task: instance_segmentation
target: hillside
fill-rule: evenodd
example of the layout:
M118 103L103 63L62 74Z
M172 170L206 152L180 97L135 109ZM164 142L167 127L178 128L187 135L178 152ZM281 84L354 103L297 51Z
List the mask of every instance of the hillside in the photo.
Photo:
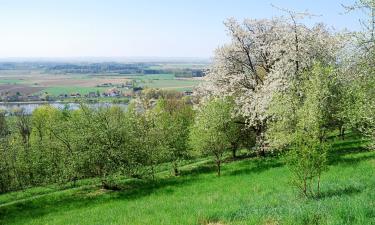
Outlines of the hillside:
M286 224L375 224L375 152L364 148L365 142L354 138L335 142L329 156L329 170L322 175L322 194L320 198L307 200L297 196L297 191L290 185L290 174L283 162L281 157L271 157L264 159L253 157L232 161L228 158L223 167L221 178L216 176L214 164L206 160L184 166L182 175L176 178L170 176L165 172L159 173L156 181L131 181L123 182L122 190L114 191L105 191L96 186L89 183L94 181L81 181L80 187L63 189L52 186L41 188L34 188L21 192L14 192L0 195L0 224L164 224Z

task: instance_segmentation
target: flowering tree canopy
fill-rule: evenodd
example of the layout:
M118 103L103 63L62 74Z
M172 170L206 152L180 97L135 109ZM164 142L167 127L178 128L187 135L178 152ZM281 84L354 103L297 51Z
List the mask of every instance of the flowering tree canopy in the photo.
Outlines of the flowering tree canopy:
M217 49L211 67L207 72L206 81L198 88L197 93L203 95L203 102L206 96L233 96L236 104L236 112L246 118L246 123L256 131L258 135L262 135L268 118L267 109L274 92L287 89L295 81L299 79L300 72L310 68L316 60L326 64L336 63L336 53L339 49L339 41L322 23L310 28L297 22L294 16L292 22L282 17L280 18L256 20L252 19L245 19L241 24L234 19L229 19L224 23L231 38L231 42Z

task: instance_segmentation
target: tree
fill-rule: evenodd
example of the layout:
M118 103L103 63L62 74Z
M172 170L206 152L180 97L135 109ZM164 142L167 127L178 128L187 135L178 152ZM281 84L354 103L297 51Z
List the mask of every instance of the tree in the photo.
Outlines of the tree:
M343 6L347 11L347 13L350 12L359 10L363 12L364 14L365 19L361 19L360 22L363 28L363 32L356 33L356 37L358 41L358 47L362 49L360 50L364 53L370 53L369 57L370 55L374 53L372 52L375 47L375 0L358 0L352 5L348 5L350 6L343 5ZM375 62L375 58L369 58L368 60L372 61L373 66Z
M316 181L317 190L318 196L320 193L320 178L322 173L326 168L327 151L329 146L326 142L327 133L329 121L329 111L327 114L327 109L331 108L330 105L335 103L329 99L332 98L329 84L334 73L332 67L325 67L317 62L312 69L301 74L300 87L297 92L293 89L275 95L272 106L269 113L273 116L267 135L273 148L286 148L288 151L286 161L293 175L293 182L301 191L306 197L314 195L312 186L312 182Z
M9 141L8 137L10 133L8 123L5 117L5 112L1 111L0 112L0 159L1 157L0 164L0 193L2 193L11 189L14 183L14 181L11 170L11 161L9 147Z
M217 167L217 173L219 177L221 173L221 166L223 155L231 146L231 142L232 136L228 135L232 130L236 128L237 124L233 122L231 115L232 111L231 103L230 105L227 100L216 98L218 99L213 99L205 103L198 111L191 129L190 138L191 144L194 149L202 154L209 155L213 156Z
M294 139L291 145L291 149L287 153L285 158L288 166L292 174L292 182L300 191L303 196L307 197L320 196L320 181L322 172L327 169L327 151L329 146L325 143L320 142L316 139L311 137L305 132L301 132L301 130L297 130L294 135ZM316 187L316 193L315 193L314 183L315 181Z
M366 136L371 137L375 140L375 94L374 90L375 80L375 0L359 0L350 6L344 6L348 13L349 12L358 10L362 11L365 18L359 21L364 29L360 32L353 33L353 45L350 52L347 52L347 60L343 63L341 75L341 79L344 84L344 97L342 102L343 108L342 112L340 116L345 119L346 125L349 128L359 131Z
M265 134L269 117L267 113L274 92L280 90L288 88L292 81L299 79L300 72L312 67L314 60L319 60L326 64L335 63L337 49L339 48L337 38L333 35L321 24L311 28L301 24L294 19L292 23L282 18L255 20L247 19L241 24L232 18L224 22L233 41L216 50L213 64L209 70L205 82L198 90L198 94L205 96L209 99L212 96L232 96L236 104L236 112L246 120L247 125L255 131L259 152L264 156L266 147Z
M86 144L81 145L83 157L85 158L85 166L94 174L92 175L100 176L103 188L117 188L112 186L111 177L117 174L123 174L126 170L128 155L126 127L124 112L120 107L103 107L96 109L92 109L82 104L80 111L81 116L80 127L82 127L79 135L83 135Z
M174 96L167 98L163 98L158 101L155 109L156 115L156 125L160 130L161 148L163 148L166 155L167 160L172 162L174 175L177 176L179 173L178 168L178 164L180 160L188 158L190 154L189 149L188 141L189 133L189 128L192 122L193 118L193 110L191 105L184 99L178 96Z
M4 137L9 134L9 128L5 117L6 113L2 111L0 111L0 138Z
M153 108L141 109L137 108L136 104L131 104L128 108L127 116L129 119L130 124L129 129L130 135L131 149L133 149L137 164L146 170L147 175L151 175L152 179L155 179L156 167L160 163L164 161L165 157L164 149L161 143L163 138L161 129L156 124L157 119L158 115ZM136 174L137 177L143 174Z

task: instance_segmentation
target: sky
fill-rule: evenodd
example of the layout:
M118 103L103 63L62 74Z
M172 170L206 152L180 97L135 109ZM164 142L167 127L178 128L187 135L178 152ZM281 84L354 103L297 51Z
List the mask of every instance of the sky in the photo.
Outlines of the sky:
M0 58L22 57L27 58L68 57L189 57L208 58L212 57L214 49L229 41L223 22L226 18L233 17L239 20L246 18L272 18L283 13L271 6L271 4L284 8L300 11L309 10L312 14L322 15L306 22L311 25L317 22L323 22L340 30L346 28L350 30L360 30L358 19L360 14L345 14L341 4L351 5L354 0L31 0L0 0Z

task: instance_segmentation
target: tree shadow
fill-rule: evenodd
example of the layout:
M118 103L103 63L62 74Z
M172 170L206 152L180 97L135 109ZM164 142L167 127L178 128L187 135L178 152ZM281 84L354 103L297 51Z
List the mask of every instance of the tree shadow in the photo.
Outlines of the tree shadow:
M330 190L322 192L316 199L321 199L335 197L350 196L356 194L357 194L363 191L363 188L356 187L352 186L349 186L342 189Z
M24 201L20 201L10 205L0 207L0 224L7 224L13 222L27 221L28 220L38 218L54 212L73 210L77 208L82 208L99 204L104 202L135 199L144 197L151 194L160 189L165 189L166 192L171 193L175 190L171 188L164 188L168 186L178 187L179 186L185 186L195 180L193 177L172 177L158 180L133 180L127 184L121 186L121 190L117 191L105 190L98 187L99 186L93 187L82 188L78 190L66 190L69 192L67 193L63 191L59 193L54 193L50 195L45 195L38 198L31 199ZM74 191L74 193L70 193L70 191Z
M355 157L349 157L337 156L329 160L329 165L334 165L341 164L349 166L352 166L366 160L375 159L375 155L361 155L363 156Z
M247 162L246 167L236 170L230 172L228 175L232 176L236 176L241 175L255 173L260 173L268 170L273 168L277 168L283 166L283 164L279 159L275 158L260 158L262 159L257 159L251 160L251 163L249 163L250 161Z
M184 176L188 175L191 176L197 176L203 174L215 172L217 170L217 166L212 162L208 163L206 163L193 168L185 169L180 171L180 175Z
M357 140L349 140L338 142L333 144L331 149L328 154L328 164L333 165L341 164L345 164L349 165L356 164L364 160L369 160L367 159L375 158L375 155L360 155L358 154L374 151L372 150L366 146L367 140L359 139ZM351 155L348 158L347 155Z

